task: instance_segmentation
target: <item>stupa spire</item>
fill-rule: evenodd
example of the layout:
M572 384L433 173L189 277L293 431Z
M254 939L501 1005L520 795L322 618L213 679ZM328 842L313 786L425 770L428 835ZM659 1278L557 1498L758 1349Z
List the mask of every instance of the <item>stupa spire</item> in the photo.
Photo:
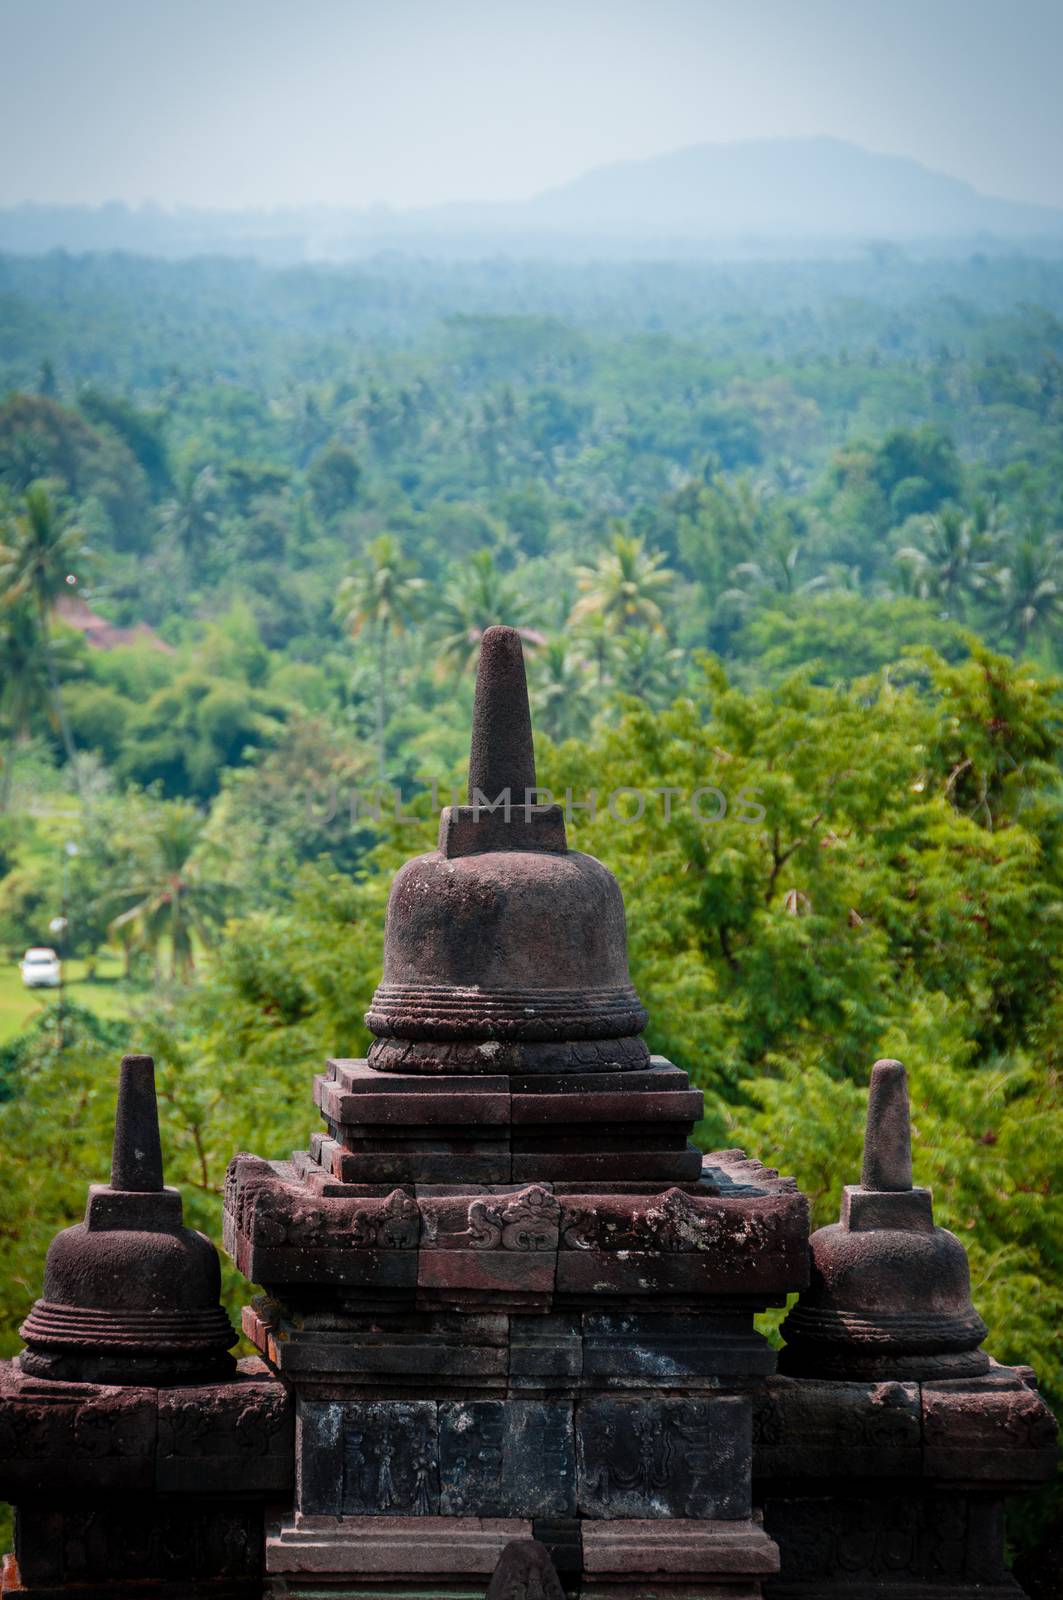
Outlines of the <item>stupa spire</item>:
M111 1189L129 1192L157 1192L163 1190L163 1172L153 1058L147 1055L125 1054L121 1061L111 1168Z
M494 624L483 633L478 667L471 735L468 780L470 804L478 791L492 802L508 788L514 805L524 805L526 791L536 788L536 771L526 675L520 633L514 628Z
M898 1060L882 1059L875 1063L870 1081L861 1181L864 1190L884 1192L910 1191L912 1187L912 1167L909 1098L906 1070Z
M440 821L439 850L447 858L497 851L566 852L567 846L564 810L538 791L527 682L520 631L510 627L492 624L482 635L472 721L468 775L468 804L443 808Z

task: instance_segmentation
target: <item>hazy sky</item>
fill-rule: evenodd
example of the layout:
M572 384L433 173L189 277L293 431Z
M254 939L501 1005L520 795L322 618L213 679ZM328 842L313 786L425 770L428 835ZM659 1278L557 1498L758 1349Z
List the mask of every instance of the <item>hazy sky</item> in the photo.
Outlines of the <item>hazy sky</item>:
M605 161L648 155L703 141L830 133L885 152L910 155L994 194L1063 206L1063 0L0 0L0 202L125 200L222 206L298 203L418 205L457 198L519 199Z

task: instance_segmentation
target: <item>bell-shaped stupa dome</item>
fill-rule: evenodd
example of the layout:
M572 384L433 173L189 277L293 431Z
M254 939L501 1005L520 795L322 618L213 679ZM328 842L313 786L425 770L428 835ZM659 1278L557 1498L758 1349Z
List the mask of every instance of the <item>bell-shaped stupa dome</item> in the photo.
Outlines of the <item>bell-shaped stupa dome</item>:
M610 1071L645 1066L649 1054L640 1036L647 1017L629 977L624 904L616 879L599 860L568 848L562 806L539 803L522 643L516 629L495 626L483 635L478 671L469 768L469 805L444 809L437 849L405 863L392 884L387 916L383 975L366 1020L376 1038L368 1058L376 1069L407 1072Z

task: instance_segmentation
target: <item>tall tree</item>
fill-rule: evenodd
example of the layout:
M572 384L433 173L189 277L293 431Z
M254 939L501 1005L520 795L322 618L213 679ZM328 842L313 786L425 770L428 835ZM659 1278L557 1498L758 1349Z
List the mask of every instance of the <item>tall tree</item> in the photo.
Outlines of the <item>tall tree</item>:
M6 747L0 781L0 811L6 811L10 802L15 752L18 742L28 731L36 717L51 708L51 688L47 657L47 646L34 609L26 599L0 607L0 711L6 724Z
M512 576L500 572L491 550L481 549L470 556L445 586L438 611L435 629L443 659L464 673L476 664L483 634L489 626L499 624L514 627L521 633L525 645L535 647L543 642L543 635L529 626L529 607Z
M87 552L81 528L59 513L45 486L35 483L24 492L22 510L11 517L0 547L0 593L9 607L26 601L35 613L41 632L56 717L74 782L78 784L76 754L60 688L51 624L54 610L60 596L68 591L70 578L76 579Z
M594 666L599 691L603 688L616 650L616 639L601 611L593 611L580 618L575 626L575 636L581 648Z
M656 629L661 627L663 616L661 600L673 581L673 572L665 566L663 553L647 551L642 540L617 531L593 567L584 566L577 569L577 579L582 596L573 609L570 620L575 625L594 613L600 613L612 632L619 633L632 626Z
M1033 639L1063 622L1063 546L1058 538L1037 542L1028 539L1019 544L1008 564L996 576L996 597L993 610L996 622L1011 635L1019 652L1025 651Z
M207 466L197 471L187 471L179 482L175 495L160 506L159 519L162 528L190 563L201 559L217 526L217 504L219 483L212 467Z
M719 607L744 616L759 603L768 602L780 596L812 593L833 585L836 580L822 574L798 583L797 574L803 552L800 543L782 545L774 541L765 547L761 559L739 563L731 572L731 586L719 596Z
M127 928L133 928L135 947L150 951L156 960L161 946L168 942L171 954L171 977L187 976L193 971L195 943L210 944L217 938L233 889L216 870L217 851L206 836L206 818L193 806L185 802L161 803L147 838L141 843L134 872L108 892L110 900L124 902L125 908L111 921L111 931L120 939Z
M614 675L617 688L623 693L634 696L651 707L662 707L674 697L679 687L684 656L682 651L671 647L662 632L632 627L619 638L614 666Z
M424 580L415 575L413 564L404 558L399 540L391 534L382 534L369 545L359 570L345 578L340 587L335 613L352 637L358 637L364 628L369 631L375 648L378 689L376 738L379 775L384 776L386 769L386 731L388 716L388 648L392 634L403 632L418 614Z
M896 561L908 572L915 595L940 600L950 615L963 621L968 597L984 592L992 570L993 531L987 514L979 511L969 515L950 505L925 519L922 544L906 546L897 552Z
M531 688L536 727L556 742L584 737L589 731L594 708L584 664L564 637L555 637L549 640L537 660Z

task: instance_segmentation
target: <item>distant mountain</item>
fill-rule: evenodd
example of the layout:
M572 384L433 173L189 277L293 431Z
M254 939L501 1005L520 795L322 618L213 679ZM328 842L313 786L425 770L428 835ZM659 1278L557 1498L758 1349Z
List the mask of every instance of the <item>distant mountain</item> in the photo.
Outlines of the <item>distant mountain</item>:
M660 156L602 166L520 203L461 202L402 212L383 207L361 212L302 207L229 213L116 204L96 208L23 205L0 212L0 251L38 254L58 247L73 252L115 250L170 257L211 254L242 255L279 263L360 258L388 249L452 256L524 255L729 257L850 254L869 245L893 244L946 254L962 250L1024 247L1056 254L1063 250L1063 211L992 197L910 159L876 154L835 138L759 140L697 146Z
M642 231L696 238L757 236L784 237L923 239L989 234L1010 237L1063 236L1063 211L984 196L967 183L938 173L911 159L873 153L835 138L779 139L702 145L639 161L620 162L595 169L569 183L542 193L518 209L523 224L570 231L617 234Z

